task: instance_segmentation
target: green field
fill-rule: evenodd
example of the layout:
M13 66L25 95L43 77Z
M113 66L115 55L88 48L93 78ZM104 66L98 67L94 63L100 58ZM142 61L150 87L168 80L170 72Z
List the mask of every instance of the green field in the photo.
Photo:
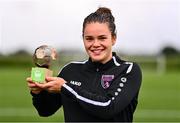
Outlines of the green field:
M176 121L180 122L180 72L171 71L164 74L158 74L152 70L152 72L148 71L143 71L143 80L139 96L139 104L135 113L134 117L134 121L141 122L139 121L148 122L153 122L151 121L162 122L167 121L171 122ZM30 71L31 67L27 66L22 67L18 66L14 67L4 67L6 66L0 68L0 121L3 122L7 121L10 122L14 121L19 122L30 122L34 121L39 122L39 121L54 122L58 122L63 121L63 113L61 109L52 116L47 118L39 117L36 111L32 105L31 94L30 96L26 81L26 77L30 76Z

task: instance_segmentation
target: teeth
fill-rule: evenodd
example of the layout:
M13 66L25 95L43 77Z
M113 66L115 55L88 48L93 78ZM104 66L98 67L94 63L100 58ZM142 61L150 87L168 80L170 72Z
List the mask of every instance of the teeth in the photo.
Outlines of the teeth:
M94 50L93 53L98 54L102 53L101 52L101 50Z

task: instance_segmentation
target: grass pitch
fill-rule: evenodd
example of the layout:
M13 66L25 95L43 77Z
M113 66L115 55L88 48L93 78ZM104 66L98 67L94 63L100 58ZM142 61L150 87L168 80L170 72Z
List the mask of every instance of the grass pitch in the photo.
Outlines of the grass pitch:
M143 71L143 80L139 96L139 103L136 111L134 117L134 121L139 122L143 121L144 122L152 122L154 121L159 122L170 121L168 122L179 121L180 123L180 72L175 72L171 71L160 75L155 72ZM7 121L10 122L16 121L17 122L37 122L41 121L46 122L60 122L64 121L63 115L63 111L60 110L50 117L42 118L44 117L39 117L35 109L32 105L31 95L29 94L29 90L26 81L26 77L30 76L30 71L31 67L2 67L0 70L0 121L3 122Z

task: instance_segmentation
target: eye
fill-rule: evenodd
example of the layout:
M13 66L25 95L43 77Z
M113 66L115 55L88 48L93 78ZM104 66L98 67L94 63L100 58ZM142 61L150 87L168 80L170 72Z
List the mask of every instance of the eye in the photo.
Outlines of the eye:
M97 38L100 40L103 41L108 38L105 36L101 36Z
M85 40L90 42L94 40L94 38L89 36L84 38L86 39Z

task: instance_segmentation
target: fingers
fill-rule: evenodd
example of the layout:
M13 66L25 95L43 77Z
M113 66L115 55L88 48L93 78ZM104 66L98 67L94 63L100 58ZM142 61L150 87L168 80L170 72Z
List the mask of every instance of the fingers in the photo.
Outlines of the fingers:
M42 89L46 89L50 87L50 83L35 83L36 86Z
M36 84L34 83L28 83L28 87L31 88L35 88L36 86Z
M42 89L36 86L35 82L32 81L31 77L27 77L29 78L26 78L27 83L28 81L28 86L30 91L35 94L39 94L42 90Z
M63 83L63 84L67 82L62 78L60 77L46 77L46 82L58 81L59 83Z
M33 82L31 78L32 77L28 77L27 79L26 77L26 81L32 83Z
M28 87L31 88L36 88L45 89L49 87L49 84L45 83L43 83L33 82L31 78L29 76L26 80L28 83ZM52 80L53 80L53 77L47 79ZM55 78L55 77L54 76L54 78Z
M46 77L46 81L49 82L50 81L54 81L58 80L58 77Z
M35 94L39 94L42 90L43 89L37 88L30 88L31 92Z
M28 87L30 88L34 88L36 85L35 84L29 76L26 80L28 83Z
M28 82L28 86L32 92L36 93L36 92L38 93L43 90L45 90L49 92L56 92L54 93L60 92L61 88L64 83L66 83L66 82L63 78L57 77L46 77L46 82L44 83L33 82L31 78L29 77L25 80Z
M56 93L60 92L60 89L56 87L59 87L54 83L57 81L51 81L51 82L40 84L42 83L36 83L36 86L41 89L44 90L45 90L51 93Z
M64 80L62 78L56 77L53 77L49 78L46 79L53 80L46 83L40 84L42 83L35 83L37 87L42 88L40 89L47 90L48 92L55 93L59 93L61 90L62 85L64 84Z

